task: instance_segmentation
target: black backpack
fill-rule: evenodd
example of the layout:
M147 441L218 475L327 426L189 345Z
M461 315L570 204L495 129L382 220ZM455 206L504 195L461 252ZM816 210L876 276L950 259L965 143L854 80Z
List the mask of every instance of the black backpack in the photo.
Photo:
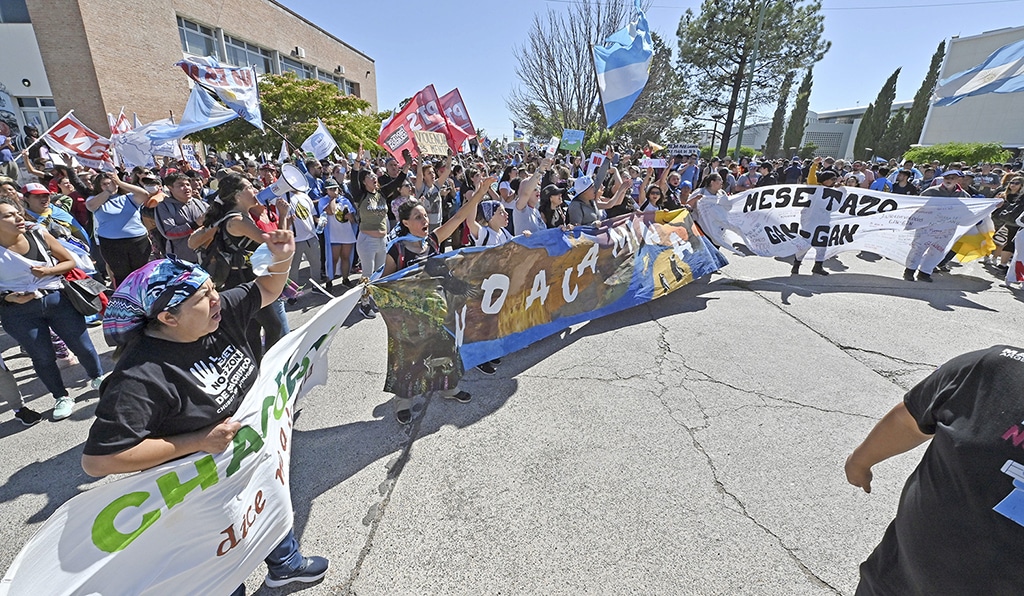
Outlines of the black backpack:
M240 216L240 212L234 211L229 213L213 225L218 229L213 238L207 246L197 249L197 253L201 267L210 274L217 290L222 290L231 272L245 267L247 254L232 243L228 241L224 223L236 216Z

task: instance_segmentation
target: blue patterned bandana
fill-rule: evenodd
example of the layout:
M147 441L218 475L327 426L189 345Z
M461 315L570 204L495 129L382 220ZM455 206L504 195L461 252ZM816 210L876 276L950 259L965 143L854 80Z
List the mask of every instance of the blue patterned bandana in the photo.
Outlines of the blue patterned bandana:
M194 294L210 277L208 273L197 265L173 257L150 262L127 276L111 297L103 318L103 332L108 345L124 346L140 335L148 322L160 313L178 306Z
M480 208L485 222L489 222L497 211L502 206L501 202L494 200L485 200L480 203Z

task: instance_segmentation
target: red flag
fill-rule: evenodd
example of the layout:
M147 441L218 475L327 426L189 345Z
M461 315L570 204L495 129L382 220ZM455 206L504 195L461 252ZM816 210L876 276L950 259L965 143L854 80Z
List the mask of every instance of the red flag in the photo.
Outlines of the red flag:
M449 147L456 153L465 141L476 136L475 129L460 94L459 90L456 88L440 98L439 102L447 124L448 131L447 135Z
M122 109L118 116L115 120L112 115L108 113L108 121L110 125L112 135L122 134L129 131L133 128L131 123L124 113Z
M69 112L58 121L42 138L53 150L59 153L67 153L73 156L86 167L108 171L114 171L114 165L110 154L111 142L91 130Z
M429 85L414 96L405 107L392 117L382 129L377 142L396 158L400 160L403 150L408 149L413 157L417 156L419 152L412 132L423 130L430 132L440 132L449 135L444 116L440 111L438 99L433 85Z

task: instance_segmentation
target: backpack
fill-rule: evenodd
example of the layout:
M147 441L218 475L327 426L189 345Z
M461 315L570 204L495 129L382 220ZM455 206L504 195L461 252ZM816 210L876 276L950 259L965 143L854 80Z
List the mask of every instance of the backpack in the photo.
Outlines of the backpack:
M245 267L246 253L227 240L224 224L235 216L241 216L239 212L231 211L213 225L217 230L209 244L196 250L200 266L210 274L211 279L214 283L217 290L222 290L231 272Z

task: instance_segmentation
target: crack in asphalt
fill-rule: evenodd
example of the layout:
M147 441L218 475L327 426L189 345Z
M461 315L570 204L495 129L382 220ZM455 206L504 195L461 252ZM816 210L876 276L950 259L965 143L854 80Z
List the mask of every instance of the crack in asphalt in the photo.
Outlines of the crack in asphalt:
M402 471L409 460L414 443L419 434L420 426L429 406L430 400L426 399L418 413L413 409L414 415L413 421L407 426L407 439L401 445L401 453L386 464L387 473L385 479L377 488L383 498L371 506L363 520L363 524L370 528L361 550L347 580L337 587L340 593L348 595L354 595L353 586L361 571L363 563L372 550L374 539L382 521Z
M747 509L744 502L727 488L720 478L714 459L697 436L697 431L709 429L711 420L696 392L688 387L683 387L692 397L704 421L703 426L692 428L675 416L672 407L664 397L669 388L661 383L661 391L656 394L658 399L674 422L687 433L695 450L704 458L711 472L711 478L718 493L726 497L739 508L737 512L763 531L766 535L771 537L809 580L820 587L826 588L836 594L841 594L840 590L819 576L805 564L794 549L786 545L782 538L764 524L757 520ZM662 369L659 379L669 378L663 369L671 353L680 359L679 364L689 372L699 375L704 379L687 377L698 382L709 382L721 385L742 393L756 396L763 400L771 400L830 413L836 413L854 416L871 417L839 411L833 411L771 396L755 391L743 389L713 378L706 373L686 364L681 355L673 351L667 336L668 329L652 312L648 303L649 319L659 327L658 340L659 354L654 363Z

